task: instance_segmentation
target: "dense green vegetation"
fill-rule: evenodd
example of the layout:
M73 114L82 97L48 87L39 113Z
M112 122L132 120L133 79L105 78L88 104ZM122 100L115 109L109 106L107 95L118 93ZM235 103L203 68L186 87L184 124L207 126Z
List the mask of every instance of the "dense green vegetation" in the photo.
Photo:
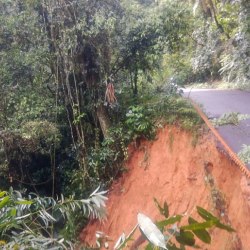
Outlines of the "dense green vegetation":
M61 194L61 199L54 199L50 197L40 197L35 194L31 194L25 199L21 193L10 188L10 192L0 192L0 243L1 249L74 249L74 234L75 228L74 219L76 218L84 220L83 216L100 219L105 217L105 202L107 198L103 195L107 192L103 191L101 192L97 189L90 195L88 199L76 199L72 196L66 199Z
M249 4L247 0L232 1L208 0L197 1L112 0L62 0L58 1L50 0L0 0L0 87L0 190L7 190L11 187L19 191L26 197L28 193L33 192L41 196L50 196L54 198L62 194L67 197L71 195L80 200L87 196L98 186L105 189L124 171L123 162L127 157L127 145L133 140L144 138L153 139L158 125L167 123L179 125L186 129L194 131L200 121L190 105L181 99L178 87L188 83L218 80L224 79L240 87L249 87Z

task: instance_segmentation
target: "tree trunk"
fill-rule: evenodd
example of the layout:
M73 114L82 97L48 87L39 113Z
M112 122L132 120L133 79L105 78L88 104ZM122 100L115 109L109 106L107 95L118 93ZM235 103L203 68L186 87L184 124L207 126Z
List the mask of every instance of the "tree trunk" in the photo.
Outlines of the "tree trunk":
M107 138L109 134L109 132L108 131L111 125L110 121L106 107L102 104L100 104L97 108L97 115L98 119L104 138Z
M138 70L139 69L135 68L134 79L134 89L133 93L134 91L134 96L137 96L138 94L138 88L137 84L138 80Z

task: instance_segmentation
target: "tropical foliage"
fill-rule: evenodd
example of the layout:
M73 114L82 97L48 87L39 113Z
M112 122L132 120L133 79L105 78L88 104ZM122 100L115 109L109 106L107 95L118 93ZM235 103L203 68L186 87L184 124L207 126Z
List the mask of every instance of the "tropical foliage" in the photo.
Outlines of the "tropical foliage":
M0 0L0 146L0 189L7 190L12 186L16 190L25 190L36 193L39 197L50 196L54 199L62 194L67 197L74 195L75 199L80 200L88 195L99 185L105 190L124 170L123 161L128 158L127 147L130 142L142 138L152 139L158 126L167 123L174 124L190 131L196 131L201 122L190 105L181 98L180 86L195 81L205 81L225 79L243 87L249 86L249 0L228 1L202 0L197 1L145 0L58 0ZM4 193L2 200L13 196ZM33 208L33 203L26 206ZM15 200L10 204L15 206Z
M239 158L246 164L250 164L250 145L246 145L244 144L243 143L242 148L238 154Z
M74 197L66 198L61 194L61 199L54 199L50 197L40 197L35 194L29 194L26 198L18 191L11 189L8 192L4 191L0 192L0 245L5 249L74 249L74 238L71 231L72 229L70 223L74 217L74 214L81 212L83 216L101 219L105 218L105 201L108 199L104 196L106 192L102 191L98 188L90 195L88 199L75 200ZM64 231L62 231L62 227L64 227Z

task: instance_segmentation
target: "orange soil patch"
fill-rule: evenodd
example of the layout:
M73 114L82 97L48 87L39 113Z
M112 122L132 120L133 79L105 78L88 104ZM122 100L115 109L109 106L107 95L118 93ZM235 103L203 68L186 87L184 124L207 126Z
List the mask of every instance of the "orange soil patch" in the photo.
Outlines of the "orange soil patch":
M184 214L196 216L196 206L198 205L207 209L221 218L221 220L232 225L237 231L237 233L230 233L217 229L210 230L212 237L212 241L211 245L205 245L197 241L202 249L219 250L241 249L250 250L250 218L249 214L250 210L250 189L249 182L242 174L236 165L232 162L223 154L217 150L216 145L210 135L200 140L197 146L192 145L192 135L182 131L178 128L172 127L166 127L158 132L156 140L151 142L145 141L141 142L139 147L130 147L130 157L127 163L127 167L128 171L113 185L109 193L109 199L107 203L107 220L102 223L95 221L91 221L88 226L84 229L80 236L81 242L95 243L95 231L102 231L114 241L110 243L110 250L123 231L127 236L136 224L137 213L142 212L154 220L162 219L153 201L154 196L162 204L166 200L170 210L170 214ZM215 190L219 191L219 197Z

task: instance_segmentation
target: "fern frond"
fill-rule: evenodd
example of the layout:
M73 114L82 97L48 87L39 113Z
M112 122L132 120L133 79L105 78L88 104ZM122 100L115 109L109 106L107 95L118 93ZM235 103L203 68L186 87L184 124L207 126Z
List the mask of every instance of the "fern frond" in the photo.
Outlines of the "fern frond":
M62 195L61 201L58 202L55 208L55 210L59 210L61 213L63 217L67 216L67 212L70 211L74 212L78 210L81 210L86 216L97 219L101 219L105 218L106 214L105 209L105 203L108 198L104 195L108 192L106 191L99 191L99 186L89 197L88 199L75 200L73 196L69 199L65 199Z

